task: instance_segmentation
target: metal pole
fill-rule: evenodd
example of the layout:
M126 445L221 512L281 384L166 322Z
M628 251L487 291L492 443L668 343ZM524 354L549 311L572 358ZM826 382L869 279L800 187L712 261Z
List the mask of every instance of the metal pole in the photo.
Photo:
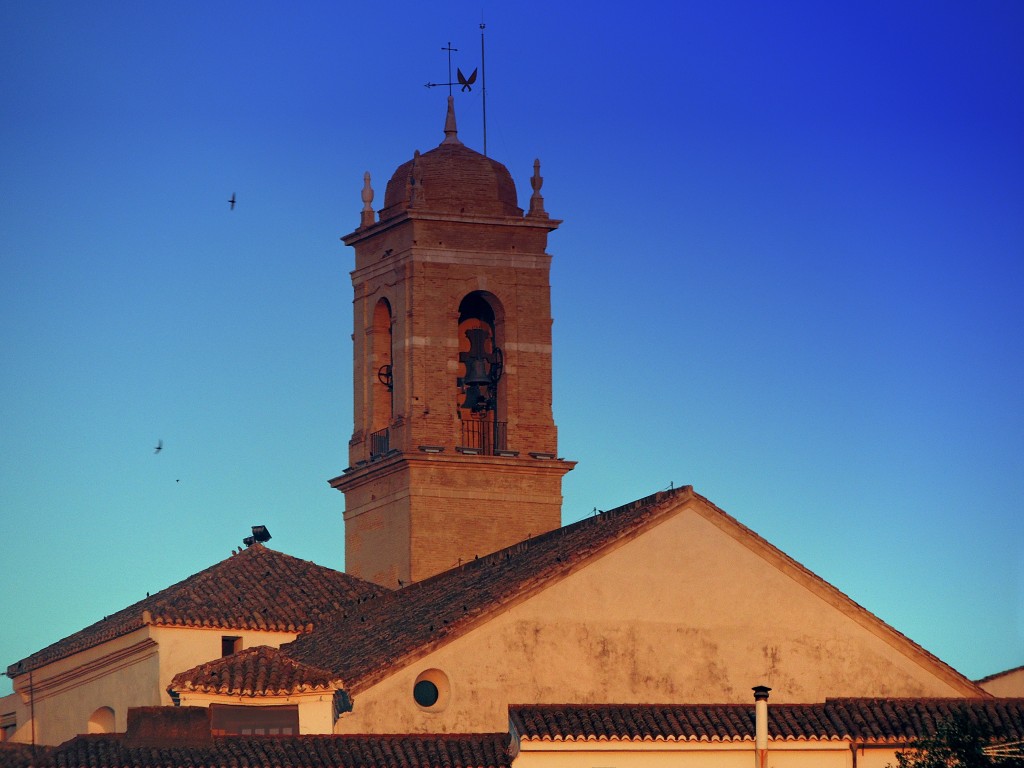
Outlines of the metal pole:
M452 96L452 87L453 85L451 73L451 53L458 50L451 47L451 42L449 41L446 48L445 46L440 50L447 51L448 55L448 78L449 96Z
M33 754L35 754L36 742L36 723L34 703L34 686L32 669L30 669L29 676L30 704L31 732L31 743Z
M481 76L482 98L483 126L483 155L487 157L487 137L486 114L486 73L484 53L485 48L484 43L484 33L485 25L482 21L480 24L481 36Z
M495 381L494 388L494 400L493 433L493 438L491 455L496 455L498 448L499 427L498 416L498 383Z

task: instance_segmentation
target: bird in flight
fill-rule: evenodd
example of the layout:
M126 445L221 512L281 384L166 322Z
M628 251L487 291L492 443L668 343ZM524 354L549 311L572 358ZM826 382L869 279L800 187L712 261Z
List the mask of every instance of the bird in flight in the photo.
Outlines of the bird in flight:
M233 192L231 197L228 201L230 205L230 210L232 210L233 212L236 202L236 196L234 192Z
M156 446L155 445L154 453L157 454L161 452L163 446L162 441L163 440L158 440L158 442Z
M470 76L467 79L458 67L457 69L457 76L459 83L462 87L462 92L471 91L471 86L475 83L477 75L477 69L474 69Z

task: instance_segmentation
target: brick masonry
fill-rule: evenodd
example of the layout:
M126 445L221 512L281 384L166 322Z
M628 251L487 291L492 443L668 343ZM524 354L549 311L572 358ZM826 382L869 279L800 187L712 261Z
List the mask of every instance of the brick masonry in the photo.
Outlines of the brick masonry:
M545 252L548 234L560 221L510 208L507 198L511 179L504 167L466 148L443 145L400 167L389 184L385 220L368 222L342 240L355 248L353 362L355 427L349 445L349 469L330 483L346 494L346 568L349 573L389 587L422 579L463 562L558 527L561 522L561 478L575 463L557 460L557 433L552 414L550 256ZM465 372L459 360L459 306L465 297L477 291L494 311L494 338L504 354L504 371L498 387L498 420L506 423L509 456L460 454L468 411L461 409L457 378ZM405 181L399 176L417 167L423 169L426 201L418 207L399 197ZM504 174L497 182L499 201L459 200L460 179L473 178L467 194L482 195L480 178ZM393 392L378 375L384 365L391 365ZM370 437L387 433L386 443Z

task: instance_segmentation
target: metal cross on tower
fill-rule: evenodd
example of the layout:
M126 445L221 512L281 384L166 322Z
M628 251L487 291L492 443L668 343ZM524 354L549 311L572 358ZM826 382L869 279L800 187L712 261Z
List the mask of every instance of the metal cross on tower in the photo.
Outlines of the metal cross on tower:
M449 86L449 96L452 96L452 86L456 85L460 85L462 91L471 91L477 76L477 69L474 69L472 73L467 77L462 73L460 68L456 68L457 74L457 82L452 80L451 67L451 53L460 50L452 47L449 41L447 46L440 49L448 53L448 83L437 83L429 82L424 85L428 88L440 86Z

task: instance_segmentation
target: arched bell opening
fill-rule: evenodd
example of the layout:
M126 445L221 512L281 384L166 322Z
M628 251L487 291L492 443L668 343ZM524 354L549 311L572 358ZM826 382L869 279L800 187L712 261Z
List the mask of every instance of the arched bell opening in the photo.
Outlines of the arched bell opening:
M497 450L507 450L505 389L503 384L504 356L500 343L501 319L501 305L493 295L480 291L474 291L463 298L459 306L458 339L458 367L456 405L462 432L460 445L464 448L490 454Z
M368 390L370 395L371 431L370 452L372 457L386 453L390 450L389 426L394 416L394 384L392 318L392 309L387 299L381 298L375 305L370 334L370 358Z

